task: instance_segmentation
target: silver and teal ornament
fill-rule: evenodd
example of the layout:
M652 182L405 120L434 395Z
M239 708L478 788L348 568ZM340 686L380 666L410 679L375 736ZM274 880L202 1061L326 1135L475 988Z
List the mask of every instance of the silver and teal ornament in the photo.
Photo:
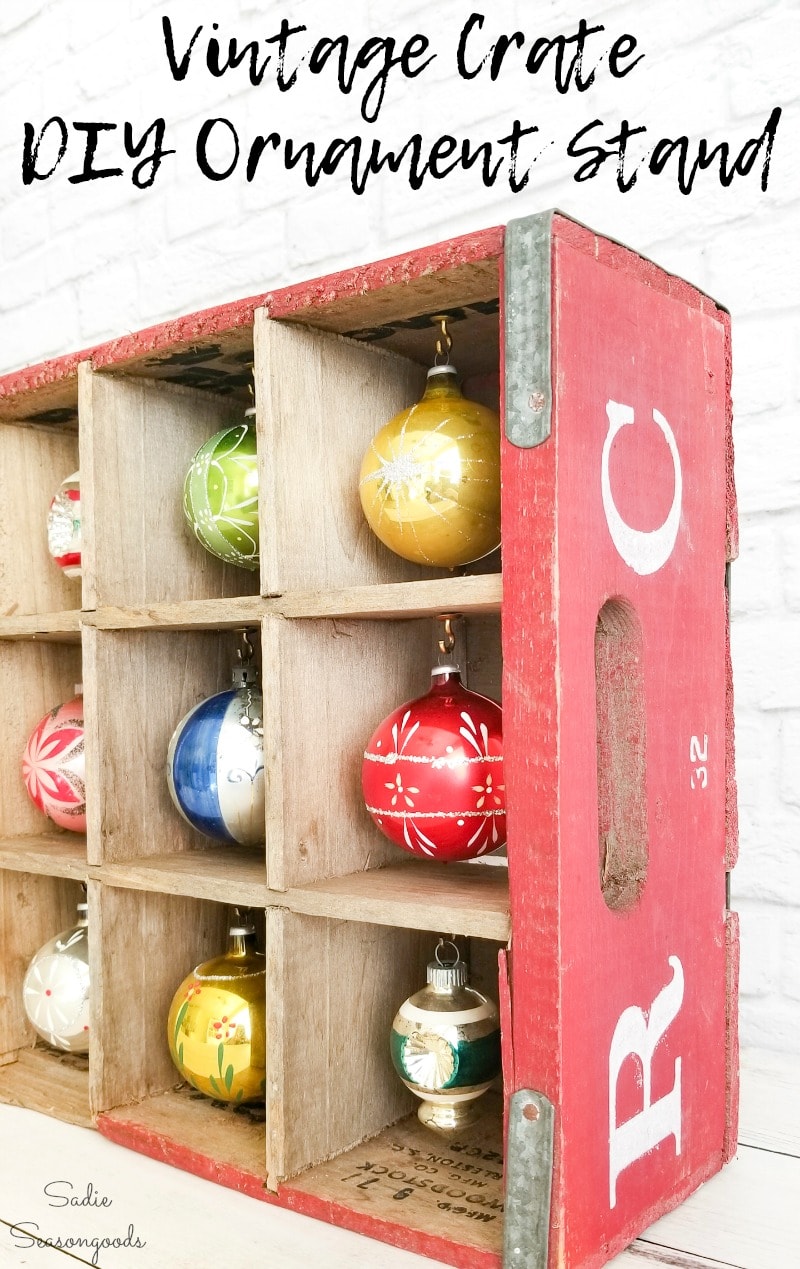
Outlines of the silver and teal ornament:
M213 436L198 449L185 478L183 500L184 513L197 538L210 553L227 563L251 570L259 568L258 472L256 446L255 409L246 410L244 422L224 429Z
M494 1003L467 984L467 968L453 943L455 959L444 960L445 941L441 940L436 950L436 959L427 965L427 986L406 1000L401 1006L393 1022L390 1039L391 1057L396 1071L408 1089L422 1100L417 1112L420 1121L432 1130L446 1134L459 1131L480 1118L481 1112L474 1103L489 1087L501 1069L500 1032L498 1010Z
M23 981L22 994L26 1015L40 1037L51 1047L73 1053L87 1053L89 1048L89 964L87 906L85 902L78 904L78 919L75 925L47 942L32 958Z
M257 685L256 666L244 664L233 670L233 688L201 701L178 724L169 743L167 759L167 777L170 794L177 809L190 825L205 835L223 842L257 846L265 842L265 810L262 695Z

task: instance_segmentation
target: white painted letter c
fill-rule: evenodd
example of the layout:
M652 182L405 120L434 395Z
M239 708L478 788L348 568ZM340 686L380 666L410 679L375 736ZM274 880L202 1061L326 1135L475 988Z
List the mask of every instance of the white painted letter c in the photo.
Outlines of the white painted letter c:
M625 522L616 507L610 485L609 460L612 443L620 429L635 422L634 408L610 400L606 407L609 426L602 450L601 483L603 505L611 538L617 551L625 563L641 576L654 574L667 562L674 548L679 528L682 505L682 473L680 459L674 435L664 416L654 408L652 412L653 420L662 432L671 453L674 469L674 493L672 505L665 521L658 529L651 531L636 530Z

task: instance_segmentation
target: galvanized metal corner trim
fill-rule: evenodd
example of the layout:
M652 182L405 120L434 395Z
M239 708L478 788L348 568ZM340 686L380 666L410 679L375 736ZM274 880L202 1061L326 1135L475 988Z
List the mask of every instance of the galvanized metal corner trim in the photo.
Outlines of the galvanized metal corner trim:
M548 1260L554 1138L554 1106L544 1095L530 1090L522 1090L512 1095L510 1102L506 1170L506 1194L504 1224L503 1269L547 1269Z
M552 395L551 370L551 259L553 210L536 215L511 221L506 227L504 276L505 404L505 428L508 441L521 448L533 448L548 439L551 429Z

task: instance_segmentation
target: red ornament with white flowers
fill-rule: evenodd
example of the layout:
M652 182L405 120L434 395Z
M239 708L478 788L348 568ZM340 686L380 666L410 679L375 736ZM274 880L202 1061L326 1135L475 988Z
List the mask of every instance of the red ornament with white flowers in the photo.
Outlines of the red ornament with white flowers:
M390 840L415 855L442 862L472 859L497 849L505 843L505 789L503 772L502 709L493 701L465 688L455 667L434 668L430 692L398 708L379 725L366 747L362 770L362 785L366 806L375 823Z

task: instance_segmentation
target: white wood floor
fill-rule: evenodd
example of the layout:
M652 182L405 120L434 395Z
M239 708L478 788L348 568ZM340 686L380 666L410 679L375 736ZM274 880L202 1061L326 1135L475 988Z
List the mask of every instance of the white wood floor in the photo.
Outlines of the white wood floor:
M255 1263L269 1269L419 1269L439 1264L240 1195L117 1147L96 1133L63 1124L39 1114L2 1105L0 1113L0 1265L60 1269L92 1262L102 1269L215 1269L219 1266ZM741 1145L736 1159L675 1212L663 1219L613 1262L613 1269L646 1269L649 1265L678 1269L800 1269L800 1059L747 1051L742 1060ZM144 1246L95 1251L91 1246L70 1254L25 1241L10 1228L19 1222L43 1236L97 1239L124 1237L131 1225ZM49 1184L54 1199L70 1194L65 1183L72 1182L74 1196L84 1197L88 1184L111 1205L79 1208L50 1206L43 1187Z

